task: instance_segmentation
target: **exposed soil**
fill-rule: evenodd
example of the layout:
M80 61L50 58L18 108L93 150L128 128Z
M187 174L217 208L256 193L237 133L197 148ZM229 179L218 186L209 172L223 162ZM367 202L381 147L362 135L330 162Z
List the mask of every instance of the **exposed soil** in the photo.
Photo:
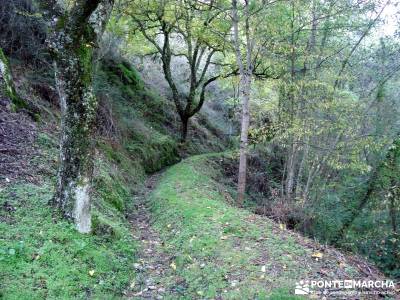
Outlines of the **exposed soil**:
M33 157L37 156L38 150L34 143L38 133L36 125L28 115L22 112L15 113L10 111L10 101L6 98L1 98L0 101L0 186L3 186L17 179L22 179L33 182L35 181L33 174L35 174L32 164L29 163Z
M146 181L145 186L141 194L135 200L136 205L135 209L129 217L129 221L132 226L132 230L133 238L139 242L141 248L138 253L138 262L133 266L136 270L137 276L134 285L130 286L131 290L126 293L127 298L140 299L163 299L168 287L161 285L158 279L166 276L173 258L167 255L162 249L162 242L157 232L152 228L149 207L148 196L157 183L162 173L162 171L149 177ZM174 291L168 291L169 296Z

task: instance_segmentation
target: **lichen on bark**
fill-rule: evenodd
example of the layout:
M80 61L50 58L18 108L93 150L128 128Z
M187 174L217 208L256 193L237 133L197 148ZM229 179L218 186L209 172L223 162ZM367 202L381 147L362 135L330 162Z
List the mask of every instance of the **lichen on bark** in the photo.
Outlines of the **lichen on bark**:
M53 204L61 210L65 218L73 220L79 232L88 233L91 229L91 217L90 213L93 164L93 130L97 106L97 100L94 94L92 84L94 56L95 49L98 45L99 37L98 24L94 24L92 18L104 26L105 22L103 18L108 18L110 10L104 13L104 7L112 8L113 0L102 0L109 4L98 7L99 1L82 1L77 2L76 7L70 12L69 17L63 16L63 28L60 24L59 19L55 20L55 30L48 42L54 60L57 91L59 95L62 114L60 146L60 161L56 193L53 199ZM94 18L93 14L98 14L101 10L100 18Z
M65 47L57 60L56 82L62 103L62 128L60 148L60 165L58 175L58 180L57 193L55 199L55 203L62 211L66 218L73 219L79 232L90 232L90 216L91 180L93 167L92 162L93 150L92 133L97 104L96 98L92 90L92 47L88 47L84 45L80 47Z

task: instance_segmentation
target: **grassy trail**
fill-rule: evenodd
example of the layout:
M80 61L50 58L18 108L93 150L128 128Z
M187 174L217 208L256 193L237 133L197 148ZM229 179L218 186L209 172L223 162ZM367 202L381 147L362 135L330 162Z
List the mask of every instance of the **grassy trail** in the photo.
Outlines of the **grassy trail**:
M281 227L268 219L256 215L246 210L236 208L229 204L233 201L225 187L218 183L218 179L221 174L215 160L225 154L208 154L191 157L169 168L164 172L149 179L143 202L139 202L136 215L132 216L132 223L135 239L141 242L142 246L138 254L138 261L135 265L137 274L136 285L128 298L139 299L303 299L294 295L295 282L302 280L349 278L355 279L370 278L376 275L370 271L362 260L323 246Z
M162 299L166 289L160 285L157 279L166 275L172 257L164 252L161 247L162 242L157 231L152 228L151 223L151 217L149 209L149 195L158 183L162 173L160 172L150 176L146 181L144 188L141 194L136 197L135 208L134 212L129 215L129 222L132 227L133 238L142 246L138 250L136 262L134 266L136 274L136 280L131 285L126 294L127 298L142 299Z

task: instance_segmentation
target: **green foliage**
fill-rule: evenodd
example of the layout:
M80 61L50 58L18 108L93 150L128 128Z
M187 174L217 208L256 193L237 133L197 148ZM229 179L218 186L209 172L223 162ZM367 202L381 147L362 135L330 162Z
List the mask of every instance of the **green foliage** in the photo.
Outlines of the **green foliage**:
M211 49L217 48L224 43L223 34L229 31L231 24L225 17L224 19L225 14L217 13L202 3L179 1L166 1L162 2L156 1L149 1L145 3L138 1L132 1L127 8L127 14L123 16L120 24L127 26L131 29L132 41L132 45L129 45L130 39L127 46L134 51L135 54L147 54L155 49L154 45L147 41L133 29L140 28L136 21L144 22L149 27L146 31L148 36L153 39L158 33L158 28L162 27L161 21L172 28L170 30L176 33L180 33L180 28L185 28L185 30L191 37L193 41L197 40L199 47ZM176 47L179 53L184 53L184 46L181 45ZM114 31L120 32L119 26L112 22ZM222 8L226 4L222 1L218 1ZM135 15L135 21L131 17L133 12ZM158 18L162 15L162 21ZM147 53L143 52L147 49Z
M108 166L101 161L98 165L98 169L99 174L95 177L94 182L94 186L95 190L99 195L102 199L110 204L116 209L121 212L125 211L126 204L130 199L130 191L125 187L128 185L126 181L116 170L108 170L107 168Z
M360 241L360 246L359 244L357 248L361 250L360 252L367 254L370 258L373 261L390 276L394 278L400 278L400 267L399 262L400 258L399 254L400 244L400 238L398 233L389 233L385 232L385 235L381 236L374 237L374 239Z
M295 143L294 158L296 172L304 172L297 174L295 200L287 201L289 209L280 216L291 221L289 214L295 221L295 228L310 236L336 244L367 256L377 263L391 276L396 273L396 245L385 236L391 236L389 201L385 195L389 194L398 199L392 187L399 185L392 179L398 177L399 172L396 167L400 163L392 161L379 172L378 181L373 189L373 195L367 200L375 204L364 208L345 240L339 243L337 234L346 223L354 217L353 212L360 210L359 204L369 187L368 180L391 142L387 135L383 134L385 126L381 123L387 122L375 116L371 117L367 112L371 109L357 94L348 90L335 89L325 78L314 79L310 76L297 76L293 82L281 82L277 85L269 84L268 87L279 91L278 96L258 89L256 95L262 99L269 95L268 101L261 105L255 100L253 104L256 108L253 125L250 129L250 141L257 144L257 155L269 160L263 170L266 174L267 185L285 188L281 173L276 176L270 175L271 155L273 162L282 158L281 150L284 154L285 165L277 165L281 170L287 168L288 158L292 150L292 143ZM267 199L257 196L257 202L273 211L274 204L288 195L283 194L276 198L267 191ZM271 122L275 138L270 140L271 133L263 120L266 115ZM276 146L276 153L258 150L263 147L269 149ZM390 242L380 243L381 250L373 242L382 239ZM383 94L378 90L379 106L383 106L382 101ZM392 209L397 216L393 217L398 220L398 209ZM370 255L369 249L375 249L375 253ZM377 107L380 112L385 107Z
M125 145L128 152L132 157L141 159L143 164L144 170L148 173L152 173L159 170L168 165L170 165L178 161L177 145L175 141L168 136L159 134L156 131L149 140L143 137L139 139L134 139L130 142Z
M108 184L116 184L115 179L118 179L118 182L124 183L124 185L135 184L133 185L140 184L145 180L145 175L141 161L133 160L122 146L115 142L99 139L97 141L97 146L101 151L103 157L97 161L97 167L99 171L99 176L104 178L99 180L105 181L105 186L109 187L106 189L114 189ZM120 190L118 186L116 190ZM112 168L108 167L112 165Z
M93 74L92 76L93 64L93 59L92 61L93 53L93 46L89 44L81 43L79 46L79 48L75 50L79 59L79 63L81 64L82 72L82 81L85 86L87 86L91 85Z
M114 84L118 85L121 89L124 92L135 98L145 95L145 88L143 83L138 72L128 62L124 61L119 62L111 60L105 60L102 65L103 69L108 73L108 79ZM140 94L135 95L134 91Z
M353 225L346 234L344 244L357 251L367 256L372 260L389 275L396 278L400 276L399 271L400 267L399 263L400 243L398 229L398 225L400 220L399 209L400 190L399 186L400 162L400 141L398 135L389 149L386 156L377 168L377 173L376 180L370 182L368 188L374 191L368 197L364 210L360 214L354 221Z
M264 299L275 300L295 300L306 299L305 297L301 296L296 296L291 294L290 290L286 289L279 288L275 289L274 289L271 294L270 297Z

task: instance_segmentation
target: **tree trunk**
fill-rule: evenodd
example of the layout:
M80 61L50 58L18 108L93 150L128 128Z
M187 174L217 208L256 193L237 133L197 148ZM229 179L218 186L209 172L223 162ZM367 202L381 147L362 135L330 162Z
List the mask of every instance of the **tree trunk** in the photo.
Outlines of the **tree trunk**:
M308 141L305 146L303 151L303 155L301 160L297 175L296 186L295 193L295 197L299 199L300 197L301 199L301 193L303 186L302 188L303 173L308 156L309 146Z
M288 156L287 176L286 179L286 194L287 200L291 201L293 197L294 181L295 174L296 160L297 149L296 144L297 143L293 142L292 143Z
M395 204L395 200L398 199L399 193L399 188L397 185L397 180L396 180L393 178L392 177L393 191L390 197L389 209L389 213L392 227L392 230L393 234L397 234L397 212L396 214L397 207Z
M247 161L248 143L248 131L250 118L249 107L251 87L251 78L253 67L251 59L251 55L253 46L252 40L250 38L250 24L249 20L250 16L249 9L249 0L244 0L245 24L246 50L246 65L243 64L241 50L240 51L239 26L239 19L237 5L237 0L232 0L232 20L234 32L234 43L235 53L241 79L241 87L240 89L242 101L242 116L241 125L240 148L239 169L238 174L237 205L242 206L243 204L246 186Z
M69 14L57 19L65 25L53 33L49 40L49 46L54 60L56 87L60 98L61 118L60 159L56 191L53 201L54 205L60 209L65 218L73 220L78 231L82 233L89 233L91 229L91 217L90 213L91 197L91 185L93 169L93 130L97 106L97 100L93 92L92 79L94 64L93 55L113 6L113 0L78 0ZM56 28L60 25L54 24Z
M242 115L241 126L240 149L239 167L238 176L238 197L237 201L239 206L242 206L244 198L246 185L247 162L248 142L248 131L250 118L249 111L250 90L251 86L251 79L248 73L243 77L242 97Z
M189 122L189 118L185 117L181 117L181 143L185 143L187 139L188 129Z
M60 208L64 216L69 219L73 219L79 232L86 233L90 232L91 226L90 210L91 188L91 180L93 168L93 144L92 140L93 126L97 105L97 101L92 91L91 66L92 49L83 49L87 47L84 45L79 50L73 51L65 51L66 57L60 57L55 64L56 66L56 84L61 103L62 120L61 129L60 152L60 162L58 174L57 190L54 200L55 205Z
M291 25L291 43L290 66L290 92L289 96L290 104L290 122L289 126L293 127L294 120L295 116L295 88L294 88L296 76L295 71L296 58L295 45L295 35L294 31L295 13L295 5L294 1L291 1L292 12ZM287 162L287 172L285 186L285 191L286 199L290 201L292 198L294 182L295 168L296 145L294 136L289 136L289 148Z

